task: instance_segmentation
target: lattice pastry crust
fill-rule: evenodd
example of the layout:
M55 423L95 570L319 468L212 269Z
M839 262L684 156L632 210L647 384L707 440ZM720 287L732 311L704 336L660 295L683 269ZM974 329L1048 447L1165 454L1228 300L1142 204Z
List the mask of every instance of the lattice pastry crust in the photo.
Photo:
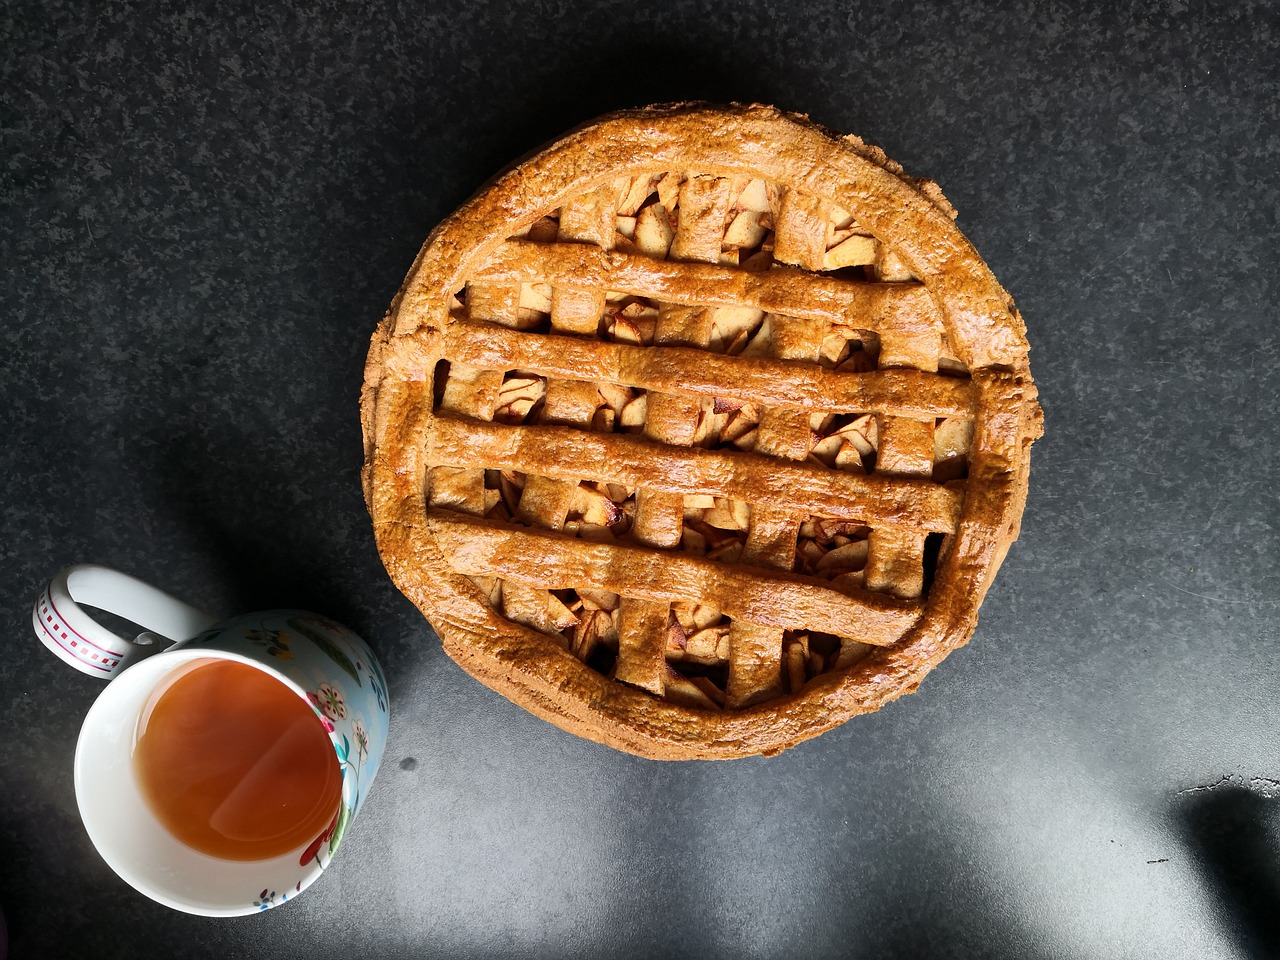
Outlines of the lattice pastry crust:
M577 130L498 177L433 231L372 342L362 399L366 493L381 554L394 581L434 624L449 654L484 684L570 732L643 756L668 759L773 754L915 689L927 672L972 635L980 603L1017 532L1026 492L1030 445L1042 430L1022 323L1010 299L953 223L954 212L933 183L910 179L879 150L766 107L680 104L611 115Z

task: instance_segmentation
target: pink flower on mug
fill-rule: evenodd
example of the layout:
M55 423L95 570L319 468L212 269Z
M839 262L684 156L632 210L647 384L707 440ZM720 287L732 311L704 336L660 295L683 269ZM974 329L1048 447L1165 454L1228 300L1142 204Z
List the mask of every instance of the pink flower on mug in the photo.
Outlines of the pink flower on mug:
M358 752L361 762L367 761L368 753L368 737L366 728L361 718L356 718L353 723L353 730Z
M321 712L328 718L333 721L344 719L347 715L347 709L341 693L326 683L321 683L318 688Z
M335 729L332 721L325 715L321 700L315 693L308 692L307 697L318 718L328 733L332 733Z

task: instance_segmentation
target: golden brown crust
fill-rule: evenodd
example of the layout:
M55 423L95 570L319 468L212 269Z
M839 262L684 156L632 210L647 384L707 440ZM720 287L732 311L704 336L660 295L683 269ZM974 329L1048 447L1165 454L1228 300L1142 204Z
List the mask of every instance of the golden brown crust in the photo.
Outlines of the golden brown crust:
M773 754L913 690L928 671L971 636L981 600L1017 531L1026 495L1029 447L1042 428L1022 322L1007 295L953 224L954 211L931 182L908 179L881 151L767 107L675 104L612 115L583 126L499 176L432 232L371 345L361 403L366 450L364 484L381 555L393 580L435 625L450 656L486 685L570 732L643 756L673 759ZM662 651L669 601L689 591L731 613L728 706L723 711L660 698ZM647 690L619 682L588 666L556 637L511 620L520 591L567 585L594 569L593 586L623 594L620 676ZM669 260L614 246L615 180L691 170L681 189ZM831 587L791 571L797 519L810 514L867 523L865 589ZM681 500L695 487L708 496L754 500L743 561L731 564L674 554L664 569L661 550L679 549ZM791 263L762 273L716 262L733 213L731 186L749 180L778 185L776 261ZM630 545L594 543L535 527L560 528L576 488L575 469L589 479L641 488ZM875 410L880 427L877 472L844 474L805 462L812 445L808 418L817 411ZM784 624L881 644L806 680L803 668L787 694L774 681ZM704 396L764 405L752 453L692 449L688 432ZM650 391L644 436L594 432L576 380L607 381ZM776 318L770 341L752 358L708 354L706 315L713 305L755 308ZM593 337L609 290L662 304L654 341L624 344ZM851 246L882 251L880 278L911 282L865 283L831 273L841 252L822 243L832 205L851 213L862 232ZM503 371L522 370L546 379L544 425L490 425ZM973 421L967 480L946 487L931 480L936 416ZM840 325L877 337L881 370L846 373L819 364L820 334ZM528 474L520 528L482 519L485 467ZM493 326L515 315L521 282L553 285L549 334ZM947 532L931 587L924 593L920 556L928 530ZM559 237L549 242L519 238L538 218L559 209ZM484 578L506 578L513 594L507 617L493 607ZM437 363L446 356L456 366L445 406L434 381ZM968 378L937 375L943 347ZM781 602L768 610L769 577ZM785 498L791 483L804 486L796 501ZM468 288L465 308L453 295Z

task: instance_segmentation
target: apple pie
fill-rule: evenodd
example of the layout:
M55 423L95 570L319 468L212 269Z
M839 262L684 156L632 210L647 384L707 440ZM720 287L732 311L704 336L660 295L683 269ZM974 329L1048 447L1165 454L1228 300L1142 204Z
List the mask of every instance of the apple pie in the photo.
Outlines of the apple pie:
M975 629L979 605L1018 530L1026 494L1031 444L1042 430L1023 323L1009 297L953 222L954 211L933 182L911 178L879 149L769 107L675 104L614 114L591 122L500 174L431 233L371 344L362 399L366 495L381 556L393 580L433 624L451 658L487 686L567 731L644 757L675 759L774 754L910 691Z

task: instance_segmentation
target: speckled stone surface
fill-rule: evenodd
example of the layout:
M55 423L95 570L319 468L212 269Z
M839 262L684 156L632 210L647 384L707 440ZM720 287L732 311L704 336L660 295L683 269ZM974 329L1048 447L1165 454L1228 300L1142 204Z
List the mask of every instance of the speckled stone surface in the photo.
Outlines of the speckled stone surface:
M7 630L0 670L0 896L14 957L242 957L1247 957L1280 953L1280 552L1277 541L1280 14L1272 4L1100 3L741 3L267 4L98 6L48 0L0 9L0 474L0 612ZM666 765L638 760L568 736L517 709L462 674L382 572L359 491L358 391L367 340L430 227L506 161L603 110L683 97L769 101L866 138L945 189L969 235L1026 315L1049 432L1037 447L1024 530L985 605L975 641L934 672L918 694L771 760ZM296 904L236 921L184 917L134 894L97 858L77 820L70 768L79 722L99 687L50 657L29 634L28 603L60 565L89 560L116 565L220 613L292 604L348 622L380 653L390 678L393 720L384 769L332 870Z

